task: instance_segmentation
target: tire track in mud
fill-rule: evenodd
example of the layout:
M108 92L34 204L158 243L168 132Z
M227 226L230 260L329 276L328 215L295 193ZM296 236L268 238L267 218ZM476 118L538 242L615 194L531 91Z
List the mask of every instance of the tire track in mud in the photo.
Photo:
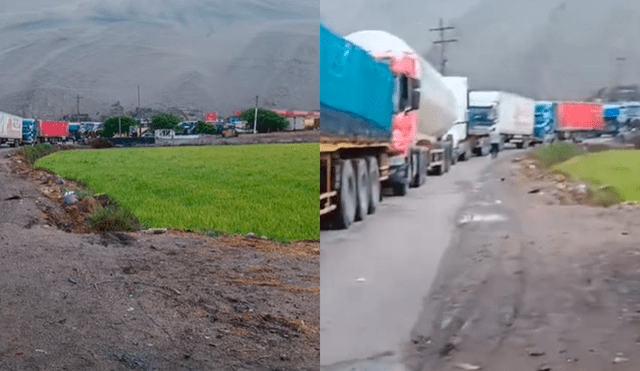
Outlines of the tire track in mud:
M412 333L411 342L405 349L405 366L410 370L429 370L446 369L447 365L457 350L464 349L466 354L497 354L512 331L514 323L521 314L527 283L527 266L524 254L525 242L521 235L521 227L513 202L502 188L503 170L494 167L474 186L465 206L459 213L458 233L444 256L436 279L429 295L425 300L425 307Z

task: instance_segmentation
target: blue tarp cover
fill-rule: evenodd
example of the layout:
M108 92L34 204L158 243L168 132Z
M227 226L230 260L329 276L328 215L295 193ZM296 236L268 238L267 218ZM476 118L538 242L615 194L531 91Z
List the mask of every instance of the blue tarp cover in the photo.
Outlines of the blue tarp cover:
M320 77L321 129L322 135L347 138L363 138L381 140L390 140L392 136L392 129L394 78L386 63L378 62L365 51L352 43L336 35L321 25L320 36Z

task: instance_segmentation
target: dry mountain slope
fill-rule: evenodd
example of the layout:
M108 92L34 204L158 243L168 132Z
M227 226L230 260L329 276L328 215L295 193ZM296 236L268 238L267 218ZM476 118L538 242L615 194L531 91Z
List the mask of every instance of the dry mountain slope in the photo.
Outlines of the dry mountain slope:
M24 9L15 5L0 7L0 77L3 87L0 97L0 110L27 116L43 117L76 111L76 94L82 95L81 111L92 115L108 113L109 106L119 100L128 111L137 105L137 84L141 87L141 102L144 107L160 103L167 105L185 105L205 110L217 109L225 115L243 107L238 101L249 100L257 94L267 98L275 91L283 108L302 109L317 109L318 79L301 84L297 80L279 81L279 77L294 75L312 76L317 70L317 63L298 63L299 51L309 49L317 55L319 14L317 2L299 2L284 0L247 0L228 2L217 0L185 1L111 2L98 5L87 1L68 1L64 7L48 8L39 1L25 1ZM234 64L249 57L257 61L252 67L261 66L261 73L254 73ZM283 86L294 94L282 96ZM26 11L29 4L43 10ZM279 42L276 38L285 38L291 42Z

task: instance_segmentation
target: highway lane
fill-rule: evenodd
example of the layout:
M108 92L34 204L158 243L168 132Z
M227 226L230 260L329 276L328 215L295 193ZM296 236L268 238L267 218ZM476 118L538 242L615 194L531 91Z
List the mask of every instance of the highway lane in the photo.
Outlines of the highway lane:
M399 363L402 347L410 338L410 333L423 307L423 299L427 295L435 277L441 257L452 241L459 213L470 193L479 190L494 163L488 156L459 163L443 176L430 176L422 187L411 190L406 197L386 197L377 212L361 222L354 223L349 230L327 230L321 232L321 367L326 370L393 369L402 369ZM509 149L499 155L511 157L517 151Z

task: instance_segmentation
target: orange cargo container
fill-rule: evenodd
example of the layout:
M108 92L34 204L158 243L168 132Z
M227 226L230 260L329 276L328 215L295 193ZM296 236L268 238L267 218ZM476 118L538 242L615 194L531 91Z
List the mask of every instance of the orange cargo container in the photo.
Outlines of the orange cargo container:
M557 131L589 131L604 130L605 126L604 122L603 105L595 103L558 103L557 116L558 120Z

